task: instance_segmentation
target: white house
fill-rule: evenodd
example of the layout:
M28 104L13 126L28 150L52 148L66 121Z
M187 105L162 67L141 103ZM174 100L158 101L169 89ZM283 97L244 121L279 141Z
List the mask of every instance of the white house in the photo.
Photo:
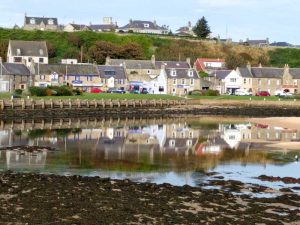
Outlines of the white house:
M48 64L48 51L47 46L45 41L28 41L10 40L9 42L7 56L7 62L10 63L17 63L24 64L29 67L32 62L33 62L37 64Z
M225 77L224 82L224 86L225 93L235 93L236 90L239 89L243 88L243 80L244 80L236 70L233 70Z

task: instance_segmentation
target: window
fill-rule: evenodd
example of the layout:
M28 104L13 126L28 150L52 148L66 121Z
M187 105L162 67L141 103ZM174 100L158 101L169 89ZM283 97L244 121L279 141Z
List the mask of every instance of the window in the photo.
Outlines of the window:
M175 147L176 142L174 141L176 140L170 140L169 145L169 147Z
M189 134L189 138L193 138L193 132L190 132Z
M40 75L40 80L45 80L45 75Z
M17 49L17 56L20 56L21 54L21 49Z
M176 70L172 70L171 72L171 76L176 76Z
M294 80L294 85L297 86L298 85L298 81L296 80Z
M22 88L20 89L25 89L25 85L22 84L20 87Z
M39 58L39 63L44 63L44 58Z
M173 79L173 85L176 85L177 83L177 79Z
M147 74L151 74L151 70L149 70L148 69Z
M159 86L159 92L164 92L164 87L163 86Z
M188 76L191 77L193 77L194 74L192 70L188 72Z
M75 80L78 81L80 81L80 76L75 76Z
M238 80L235 78L230 78L230 82L233 83L234 83Z
M174 88L173 87L172 93L176 93L176 89Z
M248 83L247 82L247 79L244 79L244 84Z
M176 138L176 132L172 132L172 138Z
M182 85L185 85L185 79L182 79Z
M279 80L277 80L277 85L280 85L281 81Z
M93 80L93 76L87 76L87 81L92 81Z
M105 76L112 76L116 75L116 72L111 70L105 70L104 72Z
M192 140L187 140L186 145L187 147L191 147L192 145Z
M45 54L44 53L43 49L40 49L39 52L41 56Z
M54 23L55 22L51 19L49 19L48 22L49 25L53 25Z
M144 28L149 28L150 26L150 25L145 23L144 26Z
M192 85L193 87L194 83L194 79L191 79L190 81L190 85Z
M21 63L22 61L22 57L14 57L14 62L17 63Z
M30 20L30 24L35 24L35 19L33 18L31 19Z

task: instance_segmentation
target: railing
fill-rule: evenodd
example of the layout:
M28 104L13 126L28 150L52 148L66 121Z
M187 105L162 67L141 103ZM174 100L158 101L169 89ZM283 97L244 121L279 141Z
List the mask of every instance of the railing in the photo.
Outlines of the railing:
M76 99L60 100L46 99L48 100L42 99L14 99L10 100L0 100L0 110L4 111L5 110L32 110L43 109L41 110L48 109L101 109L124 108L162 108L174 106L182 106L187 104L186 100L161 100L163 99L157 100L118 100L120 99L113 100L109 99L103 100L105 99L99 100L86 100Z

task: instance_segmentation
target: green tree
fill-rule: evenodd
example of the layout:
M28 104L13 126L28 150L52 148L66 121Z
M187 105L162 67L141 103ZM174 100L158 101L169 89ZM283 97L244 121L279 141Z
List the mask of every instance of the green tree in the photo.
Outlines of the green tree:
M242 57L239 55L232 54L228 55L225 59L226 63L226 67L229 69L236 69L238 67L245 66L246 64L246 62L243 57Z
M206 17L202 17L197 23L193 29L194 33L200 38L203 38L204 39L208 37L211 32L210 28L206 19L204 18Z

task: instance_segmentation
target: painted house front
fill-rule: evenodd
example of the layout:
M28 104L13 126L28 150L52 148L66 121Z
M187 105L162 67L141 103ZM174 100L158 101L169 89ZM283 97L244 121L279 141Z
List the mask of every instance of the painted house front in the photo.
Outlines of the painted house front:
M106 91L110 88L115 88L125 90L128 84L127 79L126 71L125 71L124 67L120 66L110 66L104 65L102 66L98 66L98 70L100 75L102 87L102 90Z

